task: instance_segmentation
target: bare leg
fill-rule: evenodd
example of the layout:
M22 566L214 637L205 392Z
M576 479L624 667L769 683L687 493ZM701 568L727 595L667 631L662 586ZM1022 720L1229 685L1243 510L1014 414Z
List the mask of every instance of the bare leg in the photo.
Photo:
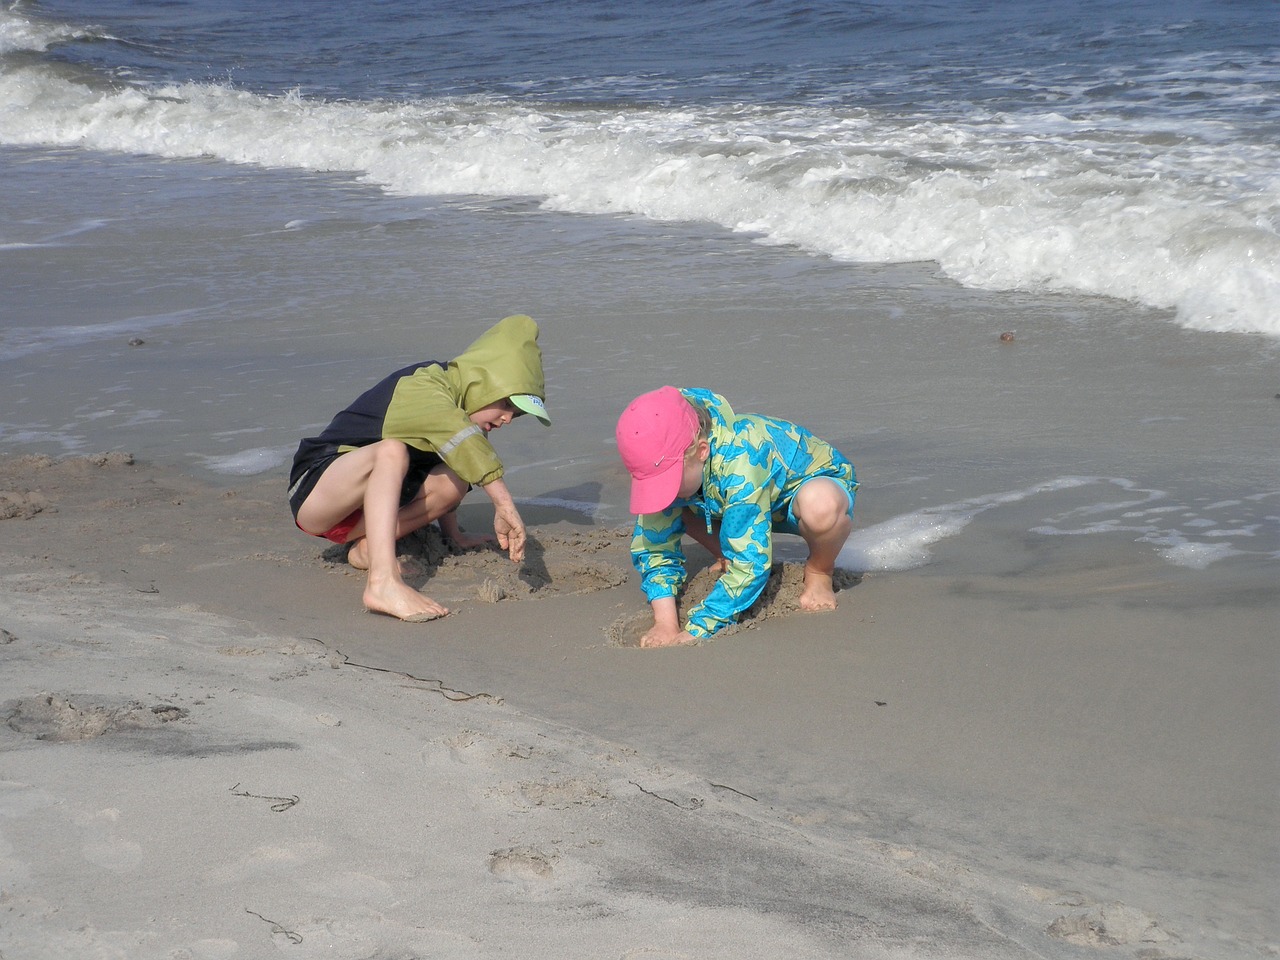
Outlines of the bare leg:
M361 506L364 517L351 534L356 538L364 537L363 559L367 561L368 576L363 599L367 609L407 620L424 620L446 615L449 610L404 583L396 555L396 541L400 534L400 489L409 466L408 448L398 441L386 440L346 453L328 468L297 514L300 527L315 534L330 528ZM409 521L418 521L418 527L454 507L461 498L454 476L448 471L433 472L425 485L420 508L418 499L406 507Z
M804 484L796 496L794 511L801 534L810 550L804 569L804 586L798 602L802 609L813 611L836 609L837 603L833 581L836 560L852 529L852 521L848 515L848 497L841 484L827 478L817 478Z
M446 467L439 466L430 473L418 495L413 501L399 508L395 536L398 540L418 529L451 513L467 492L467 486ZM348 540L351 545L347 555L348 564L358 569L369 570L369 556L368 539L365 533L366 526L363 520L353 528ZM454 505L441 512L440 505L451 501Z

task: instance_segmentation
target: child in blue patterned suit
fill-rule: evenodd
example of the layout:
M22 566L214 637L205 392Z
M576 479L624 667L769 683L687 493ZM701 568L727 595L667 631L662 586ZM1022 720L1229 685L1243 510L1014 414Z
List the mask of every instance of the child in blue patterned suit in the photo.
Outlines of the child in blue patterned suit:
M800 606L808 610L834 609L837 603L832 580L837 557L851 531L856 482L853 465L829 444L794 423L760 415L736 415L724 398L708 390L665 387L637 397L620 416L616 433L619 452L632 478L631 509L638 517L631 555L654 614L654 625L640 641L645 648L693 643L731 624L756 601L767 581L772 565L772 534L776 530L799 534L809 547ZM687 576L680 541L685 532L712 552L722 574L707 598L691 610L682 627L675 600Z

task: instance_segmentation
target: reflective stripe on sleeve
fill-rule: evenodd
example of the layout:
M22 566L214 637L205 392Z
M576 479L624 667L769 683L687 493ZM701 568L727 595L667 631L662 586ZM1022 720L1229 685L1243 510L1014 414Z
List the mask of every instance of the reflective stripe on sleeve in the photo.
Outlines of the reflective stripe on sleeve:
M482 432L479 426L472 424L456 434L440 447L439 452L442 457L446 457L450 454L462 443L471 436Z

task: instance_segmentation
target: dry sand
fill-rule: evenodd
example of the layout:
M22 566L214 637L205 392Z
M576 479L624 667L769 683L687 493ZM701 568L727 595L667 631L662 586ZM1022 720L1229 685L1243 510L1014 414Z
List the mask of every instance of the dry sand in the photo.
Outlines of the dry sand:
M0 958L389 958L1119 957L1149 959L1277 956L1276 597L1265 582L1246 582L1210 602L1158 568L1083 570L1064 560L1027 577L944 578L915 573L843 580L839 612L807 616L792 610L795 570L785 568L748 626L713 643L672 651L629 650L644 608L626 559L627 534L552 511L526 511L534 542L520 571L492 550L453 556L430 534L403 545L417 585L458 612L435 624L405 625L359 610L360 574L290 526L279 477L219 490L119 455L60 460L23 456L0 464ZM464 525L482 527L485 510L467 504Z

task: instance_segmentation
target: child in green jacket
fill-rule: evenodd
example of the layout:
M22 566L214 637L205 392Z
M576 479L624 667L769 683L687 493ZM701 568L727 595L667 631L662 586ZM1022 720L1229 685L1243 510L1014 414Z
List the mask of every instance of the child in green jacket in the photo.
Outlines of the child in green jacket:
M337 543L352 543L347 560L368 573L363 602L369 610L415 622L446 615L449 610L404 583L396 555L396 539L437 520L444 535L465 547L481 541L461 534L454 511L472 485L480 485L495 506L494 530L499 544L517 564L523 559L526 530L503 479L504 468L487 435L526 412L548 425L538 326L530 317L517 315L500 320L453 361L419 363L403 368L382 380L336 416L322 434L301 441L290 474L290 504L299 529Z

